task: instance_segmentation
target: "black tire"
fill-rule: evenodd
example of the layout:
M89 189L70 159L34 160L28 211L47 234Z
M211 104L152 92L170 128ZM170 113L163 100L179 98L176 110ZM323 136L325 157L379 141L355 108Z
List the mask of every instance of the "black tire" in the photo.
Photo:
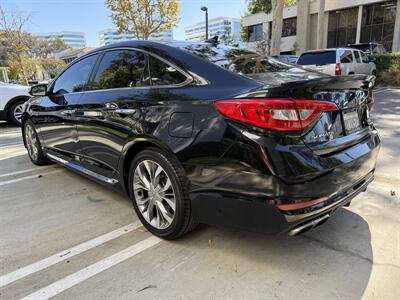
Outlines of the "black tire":
M28 100L29 99L20 99L15 101L11 104L11 105L8 110L8 121L15 125L20 126L21 126L21 124L22 110L20 113L20 118L16 117L15 112L16 109L22 107L20 106Z
M46 165L52 163L44 154L42 148L39 137L36 131L35 127L33 123L29 118L25 123L24 126L24 130L23 132L28 155L33 164L38 165ZM29 128L32 128L33 132L31 134L35 137L36 141L35 143L30 143L29 141L29 137L27 137L28 131L29 133ZM29 147L31 147L31 146L36 148L38 154L34 155L33 155Z
M131 164L129 174L129 190L134 208L140 220L149 232L161 238L170 240L178 238L187 233L195 228L197 224L193 221L189 196L189 181L182 167L177 159L172 155L167 152L155 147L150 147L144 149L136 155ZM150 224L144 217L137 204L134 191L134 174L138 165L145 160L153 161L163 168L170 180L175 194L175 211L173 220L167 228L163 229L159 229Z

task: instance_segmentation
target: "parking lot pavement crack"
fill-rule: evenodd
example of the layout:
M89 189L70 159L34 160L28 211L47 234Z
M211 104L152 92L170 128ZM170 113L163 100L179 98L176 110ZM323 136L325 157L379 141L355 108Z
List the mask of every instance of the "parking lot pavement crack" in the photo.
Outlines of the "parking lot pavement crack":
M343 249L335 247L329 244L324 241L308 236L304 235L301 235L302 238L310 240L323 246L324 247L334 251L337 252L343 253L343 254L352 256L367 262L372 265L379 266L388 267L392 267L400 270L400 266L395 264L387 263L380 263L372 260L371 258L363 256L347 249Z

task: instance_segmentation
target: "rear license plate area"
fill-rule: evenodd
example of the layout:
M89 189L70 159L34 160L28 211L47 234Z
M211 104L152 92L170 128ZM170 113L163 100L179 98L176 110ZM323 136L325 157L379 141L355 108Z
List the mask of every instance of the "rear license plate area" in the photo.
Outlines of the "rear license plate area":
M343 118L345 130L347 134L359 130L361 127L359 115L357 110L355 109L351 110L347 110L343 112Z

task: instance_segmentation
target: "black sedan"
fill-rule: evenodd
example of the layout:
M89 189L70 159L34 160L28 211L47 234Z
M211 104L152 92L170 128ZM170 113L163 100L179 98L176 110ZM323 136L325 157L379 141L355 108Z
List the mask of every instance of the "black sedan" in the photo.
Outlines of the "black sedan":
M367 76L335 77L312 72L245 50L207 43L158 43L146 41L131 41L98 48L73 62L48 86L38 85L31 89L32 99L25 104L22 122L24 142L33 163L39 165L55 162L112 187L122 188L132 200L135 211L146 228L157 236L168 239L176 238L188 232L200 223L228 226L265 233L287 232L291 235L299 234L326 221L337 208L346 205L372 181L381 139L369 117L374 104L371 90L372 80Z

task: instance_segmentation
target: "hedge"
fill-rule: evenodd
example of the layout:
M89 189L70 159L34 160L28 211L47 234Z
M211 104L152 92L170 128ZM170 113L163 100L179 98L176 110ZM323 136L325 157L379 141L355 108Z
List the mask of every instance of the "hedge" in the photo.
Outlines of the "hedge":
M376 54L372 56L376 59L375 63L377 67L377 84L387 86L400 87L400 52L393 52L395 53L381 54Z

